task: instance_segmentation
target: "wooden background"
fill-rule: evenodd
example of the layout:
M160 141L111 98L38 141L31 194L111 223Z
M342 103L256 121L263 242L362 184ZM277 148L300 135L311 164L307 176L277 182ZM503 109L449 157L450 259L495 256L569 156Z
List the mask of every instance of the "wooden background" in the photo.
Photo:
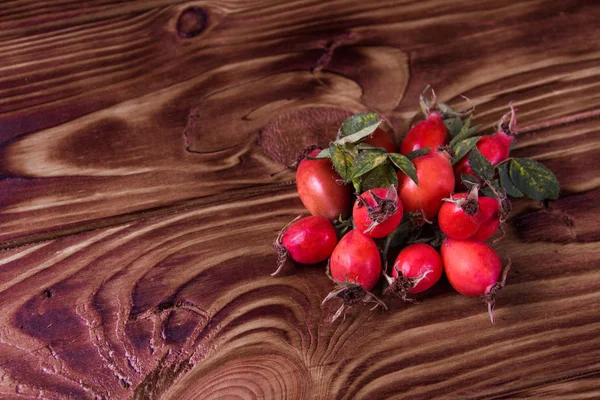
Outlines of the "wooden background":
M206 399L555 398L600 398L600 2L591 1L295 0L120 1L14 0L0 2L0 349L0 399ZM481 302L461 297L443 281L415 307L393 299L389 312L354 310L342 321L328 322L337 304L321 308L319 302L331 288L321 266L302 268L271 279L276 257L271 244L279 229L303 209L295 191L293 170L286 168L298 149L318 138L326 140L348 113L367 110L379 111L400 139L418 115L418 94L430 83L442 100L461 106L461 93L475 101L477 122L491 127L512 100L519 109L521 132L514 154L541 160L556 173L562 185L561 199L546 206L530 201L518 201L505 238L495 249L514 262L507 287L498 299L497 324L492 327Z

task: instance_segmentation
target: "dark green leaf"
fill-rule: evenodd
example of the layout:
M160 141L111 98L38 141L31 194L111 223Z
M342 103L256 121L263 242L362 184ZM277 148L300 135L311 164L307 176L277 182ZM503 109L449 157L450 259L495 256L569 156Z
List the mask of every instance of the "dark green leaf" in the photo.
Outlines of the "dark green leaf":
M452 114L454 115L459 114L456 111L446 104L444 103L437 103L436 105L439 111L444 114Z
M343 145L337 144L335 142L330 144L331 161L335 169L346 184L351 181L355 161L358 152L355 145L347 143Z
M415 166L406 156L400 154L394 153L388 153L387 155L394 165L399 168L402 172L408 176L418 185L418 179Z
M502 188L498 179L493 179L495 180L490 181L490 183L493 188L493 189L489 186L485 186L482 190L482 191L484 195L489 197L498 198L497 193L503 194L504 196L505 192L504 188Z
M558 199L560 189L559 184L554 174L549 169L539 162L530 159L522 158L517 158L510 161L509 174L511 180L518 189L530 198L535 200Z
M405 213L398 227L391 233L386 237L387 244L388 248L393 248L398 246L404 243L408 237L408 234L415 229L415 226L408 216L408 213Z
M396 171L393 167L389 162L385 162L369 172L363 176L362 181L362 191L376 188L385 187L389 187L394 184L397 188L398 183Z
M371 151L382 152L386 152L385 148L379 147L375 147L366 143L360 143L357 145L357 149L360 150Z
M445 236L439 229L435 229L432 236L422 237L420 232L415 232L416 234L411 235L408 239L407 244L425 243L435 248L439 248L444 240Z
M422 148L411 152L406 155L407 158L411 160L426 154L432 149L430 148Z
M501 165L498 169L500 181L501 185L509 196L519 198L525 196L513 183L510 178L508 170L508 163L506 163Z
M381 120L376 123L368 126L362 129L357 132L347 136L337 139L335 143L339 144L352 143L356 143L364 139L372 134L378 127L381 124L382 120Z
M470 166L474 173L480 178L486 180L491 180L494 176L495 173L493 165L485 157L475 146L470 152L469 161Z
M474 136L480 128L481 126L479 125L471 127L470 124L471 124L472 116L469 117L464 123L459 133L451 139L450 146L453 147L457 143L470 137Z
M474 147L481 137L477 136L475 137L469 138L459 142L454 145L453 150L455 155L452 160L453 165L457 163L461 159Z
M357 179L353 179L352 182L355 194L356 193L362 193L361 187L362 183L360 182L362 182L361 178L355 178Z
M337 220L333 221L333 224L337 235L338 241L347 233L352 229L353 229L354 225L352 217L350 217L346 220L342 219L341 215L340 215Z
M374 125L378 123L379 118L377 113L360 113L351 116L343 122L339 130L338 134L338 138L349 136L358 132L370 126Z
M458 116L452 116L452 117L445 119L444 118L444 123L446 126L452 138L456 136L461 130L463 126L463 124L462 119Z
M385 153L381 153L372 151L363 151L358 154L355 160L354 164L354 168L352 174L352 178L354 179L359 177L379 166L387 160L387 156Z
M461 174L461 180L464 185L470 190L474 185L480 185L480 181L475 177L471 175L467 174Z
M331 157L330 150L328 149L324 149L314 158L321 159L325 158L329 158Z

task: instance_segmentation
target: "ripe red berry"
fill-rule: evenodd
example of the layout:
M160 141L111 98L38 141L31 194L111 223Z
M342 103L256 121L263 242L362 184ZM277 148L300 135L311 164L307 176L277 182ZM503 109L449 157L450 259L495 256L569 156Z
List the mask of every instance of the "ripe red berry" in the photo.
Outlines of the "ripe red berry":
M351 205L351 192L349 186L343 184L340 176L336 173L330 160L326 159L312 160L308 159L304 159L299 164L296 175L296 183L299 196L304 205L312 215L321 216L329 220L336 219L340 214L344 217L348 215ZM314 157L319 154L320 150L316 149L309 153L309 156Z
M515 110L510 104L510 111L502 117L498 125L497 132L492 135L484 136L477 142L476 147L491 164L495 165L507 159L509 156L511 146L515 139L513 134L516 134L516 115ZM469 161L470 152L455 164L455 172L456 182L459 187L462 183L461 174L465 174L475 176Z
M377 188L369 190L360 195L355 204L353 210L353 220L357 230L361 232L365 235L374 238L380 238L389 235L399 224L402 218L403 210L402 204L399 200L397 190L394 186L387 188Z
M497 199L489 197L479 197L478 202L482 220L481 225L474 235L473 235L468 239L475 241L484 241L488 239L498 230L500 218L500 206Z
M332 253L337 243L337 237L335 229L332 223L328 220L319 216L309 216L294 221L281 232L275 243L275 247L279 254L278 269L273 275L279 273L288 256L300 264L314 264L326 260Z
M515 138L501 131L495 134L487 136L483 136L478 142L476 146L479 151L485 156L492 165L495 165L508 158L511 144ZM456 181L461 183L461 174L475 175L470 166L469 157L470 153L465 156L455 164L455 173Z
M386 305L369 291L373 289L377 283L381 274L381 262L378 248L373 240L354 229L342 238L334 250L330 259L329 268L331 278L336 281L336 288L324 299L323 303L337 297L342 299L343 303L334 315L332 321L336 319L349 307L361 301L366 302L374 302L386 309Z
M409 278L411 287L407 293L418 293L426 290L433 286L441 277L443 269L442 260L438 252L431 245L420 243L416 243L408 246L402 250L396 258L392 272L392 276L396 279L400 277Z
M449 155L444 152L436 151L423 156L418 157L413 160L416 169L418 180L418 185L402 172L398 172L399 190L399 197L404 207L404 211L423 212L426 219L433 219L437 214L442 204L442 200L450 195L454 189L455 181Z
M458 240L446 238L442 243L441 252L445 273L452 287L461 294L470 297L483 297L488 304L488 308L492 322L494 322L493 311L496 292L505 284L505 274L501 281L502 265L501 260L494 250L485 243L466 240ZM508 271L508 266L504 272Z
M440 114L436 112L433 112L428 115L427 119L418 123L412 127L402 142L400 152L403 154L407 154L413 151L423 148L431 148L430 153L436 151L438 147L446 145L450 140L450 136L448 131Z
M389 134L382 129L381 128L377 128L372 135L371 135L364 140L365 143L370 145L374 147L378 147L383 148L389 153L393 153L396 151L396 147L392 139Z
M352 230L342 238L333 251L330 261L329 267L332 278L337 281L354 283L361 286L364 290L369 291L373 289L378 282L381 272L381 265L380 254L376 244L372 239L364 235L357 230Z
M441 207L438 216L439 227L446 236L453 239L467 239L474 235L480 227L482 223L482 215L479 206L477 192L477 187L474 187L471 193L459 193L452 196L451 199L447 199Z

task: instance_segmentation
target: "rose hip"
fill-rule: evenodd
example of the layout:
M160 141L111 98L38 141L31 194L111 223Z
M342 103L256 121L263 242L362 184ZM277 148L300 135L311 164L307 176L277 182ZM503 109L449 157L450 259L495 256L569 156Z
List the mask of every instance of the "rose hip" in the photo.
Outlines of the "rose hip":
M482 223L482 215L479 209L477 190L477 186L474 186L470 193L459 193L454 195L449 199L445 199L445 203L441 207L438 216L438 221L441 231L448 237L454 239L467 239L474 235L478 230Z
M491 247L484 243L467 240L458 240L447 238L441 244L441 254L445 273L452 287L461 294L470 297L481 297L488 305L488 310L492 323L494 323L493 311L497 292L504 286L508 265L503 272L501 259Z
M299 164L296 175L296 183L299 196L304 205L312 215L321 216L329 220L336 219L340 214L344 217L348 215L351 205L351 192L349 186L343 184L340 176L336 173L330 160L326 159L313 160L307 159L303 159ZM309 153L309 156L316 157L320 151L318 148Z
M516 116L514 108L511 107L511 111L503 116L498 126L497 133L492 135L484 136L477 142L476 147L489 162L493 165L500 163L508 158L511 146L515 139L514 134L516 130ZM475 174L471 168L469 160L470 152L455 164L455 177L457 184L461 184L461 174L465 174L475 176ZM506 128L504 122L510 118L510 122Z
M436 151L423 156L418 157L413 160L416 169L418 180L418 185L409 177L401 172L398 173L399 189L399 196L405 211L422 212L426 219L433 219L437 214L442 204L442 200L450 195L454 189L455 181L449 155L444 152Z
M274 244L279 256L277 269L272 275L274 276L280 272L288 256L300 264L314 264L326 260L332 253L337 243L337 236L334 227L330 221L320 216L311 216L295 220L283 229Z
M376 285L381 273L381 265L380 254L376 244L373 240L354 229L343 237L335 248L330 259L329 270L332 278L339 285L322 301L324 303L336 297L342 298L344 302L333 317L334 321L348 307L362 301L374 301L383 307L388 308L370 292Z
M447 145L450 140L450 136L448 131L440 114L436 112L432 112L428 115L427 119L418 123L412 127L402 142L400 152L405 155L413 151L423 148L429 148L431 149L429 153L436 151L441 146Z
M355 204L353 210L353 220L357 230L361 232L365 235L374 238L380 238L389 235L399 224L402 218L403 210L402 204L399 200L397 190L394 186L387 188L377 188L369 190L360 195Z
M374 147L384 148L388 153L393 153L396 151L396 147L394 143L389 134L382 129L381 128L377 128L372 135L368 137L364 141L365 143L370 145Z
M500 206L497 199L489 197L479 197L478 201L480 213L482 218L481 225L477 231L468 239L475 241L484 241L488 239L498 230L500 219Z
M440 279L443 269L442 260L439 254L432 246L422 243L418 243L407 246L400 252L395 261L392 271L392 277L395 278L387 281L391 285L386 289L386 293L394 293L401 297L406 301L411 301L405 296L408 294L420 293L430 288Z

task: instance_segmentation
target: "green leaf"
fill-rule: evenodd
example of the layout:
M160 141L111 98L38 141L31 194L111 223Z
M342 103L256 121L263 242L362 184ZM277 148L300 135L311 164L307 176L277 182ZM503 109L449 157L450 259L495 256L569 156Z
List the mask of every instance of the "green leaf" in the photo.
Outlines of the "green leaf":
M362 191L376 188L385 187L389 187L393 185L397 187L398 184L396 171L393 167L389 162L385 162L374 169L370 171L363 176L362 183Z
M330 150L328 149L324 149L314 158L318 159L331 158Z
M355 194L356 193L362 193L361 187L362 185L361 178L355 178L357 179L353 179L352 182Z
M508 163L506 163L501 165L498 169L500 181L501 185L509 196L517 198L523 197L524 195L513 183L510 178L508 170Z
M377 167L383 163L387 160L387 156L385 153L381 153L372 151L363 151L359 153L354 162L354 168L352 174L352 179L358 178Z
M415 166L410 159L403 155L395 153L388 153L387 155L394 165L399 168L402 172L408 176L418 185L418 179Z
M486 196L494 198L498 198L497 194L495 193L499 193L503 194L506 192L502 186L501 187L499 180L497 179L493 179L495 180L490 181L491 186L495 189L493 190L488 186L484 187L482 190L483 194Z
M360 150L371 151L382 152L382 153L386 152L385 148L379 147L375 147L366 143L360 143L357 145L357 149Z
M454 115L458 114L456 111L446 104L444 103L437 103L436 105L439 111L444 114L454 114Z
M471 168L476 175L480 178L486 180L491 180L494 176L495 173L493 165L485 157L475 146L471 151L469 158L469 163Z
M405 213L398 227L391 233L386 237L387 247L392 248L396 247L404 243L408 237L408 234L415 229L415 225L413 224L408 216L408 213Z
M461 130L463 126L463 124L462 119L458 116L454 116L443 120L445 121L444 122L444 123L450 134L452 138L456 136Z
M469 117L464 123L459 133L455 136L453 138L450 143L450 147L454 147L455 144L472 136L479 130L481 126L479 125L471 127L470 124L471 124L472 116Z
M382 120L373 125L368 126L357 132L347 136L337 139L335 143L339 144L352 143L356 143L371 135L378 127L381 124Z
M374 125L378 123L379 117L377 113L360 113L351 116L343 122L338 132L338 138L346 137L356 133L366 128Z
M479 180L475 177L471 175L467 174L461 174L461 180L464 185L470 190L474 185L480 185L480 184Z
M423 148L416 150L406 154L406 157L411 160L426 154L432 149L430 148Z
M546 167L542 164L532 159L520 158L515 158L510 162L509 173L511 180L518 189L530 198L536 200L557 199L560 191L559 183L554 174Z
M336 171L344 181L346 183L351 182L354 164L358 152L356 148L353 144L347 143L343 145L337 144L335 142L330 144L331 161Z
M453 165L457 163L461 159L474 147L481 137L479 136L466 139L455 144L453 148L454 154L455 154L452 160Z

